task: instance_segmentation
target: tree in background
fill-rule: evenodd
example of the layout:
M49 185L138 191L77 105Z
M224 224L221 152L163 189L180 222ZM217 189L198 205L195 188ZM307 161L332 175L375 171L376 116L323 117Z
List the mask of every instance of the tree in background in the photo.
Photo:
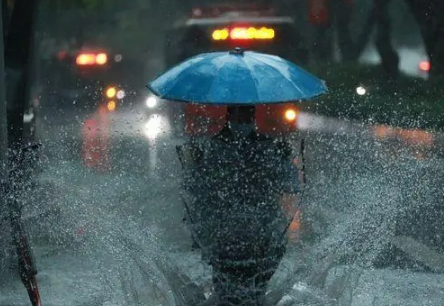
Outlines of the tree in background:
M332 32L335 32L337 36L337 43L342 60L349 61L357 61L368 42L373 31L376 30L376 46L381 58L381 65L390 77L396 78L398 74L398 65L399 61L397 53L395 52L391 43L392 35L390 19L388 12L388 4L391 0L373 0L372 9L370 10L355 39L352 37L350 28L351 24L352 16L363 2L355 0L309 0L309 7L310 23L315 29L315 40L314 53L317 58L321 60L332 60Z
M308 0L308 20L314 31L313 40L312 52L316 59L323 61L327 61L332 59L332 38L330 8L329 4L329 0Z
M376 28L376 46L379 54L381 58L381 63L382 67L387 74L392 78L396 78L399 73L399 57L397 53L394 49L392 43L392 29L390 17L388 11L388 3L391 1L385 0L374 0L374 6L373 13L375 14Z
M392 44L394 36L392 25L394 14L401 13L396 10L403 4L398 1L388 0L367 0L372 2L372 7L358 31L357 35L350 35L350 20L360 5L364 4L365 0L306 0L309 4L309 14L314 15L309 18L311 26L315 29L315 46L314 54L321 59L332 58L331 49L332 42L331 31L334 30L337 34L339 48L342 60L357 60L367 45L374 32L375 34L375 43L381 59L381 65L390 77L395 78L399 75L399 57ZM430 76L433 78L444 74L444 27L444 0L402 0L410 7L411 11L419 26L425 48L429 57L431 64ZM405 32L411 30L412 26L406 24ZM315 48L322 48L321 52ZM318 51L322 53L319 57ZM329 35L325 34L330 31Z
M316 58L323 61L333 60L333 38L336 33L338 47L342 59L348 61L357 61L374 33L376 46L380 55L382 66L389 76L394 77L398 75L398 57L392 45L394 34L392 30L393 13L397 13L395 8L390 10L390 5L398 7L400 1L407 2L420 27L428 55L432 63L432 75L442 74L444 69L444 42L438 38L444 35L443 24L444 0L306 0L297 3L289 0L276 0L272 3L294 6L298 24L303 19L307 19L311 29L303 28L305 32L314 32L309 37L313 39L312 50ZM202 3L202 0L188 0L184 1L174 0L155 1L151 0L135 0L131 1L121 0L43 0L47 3L42 9L41 30L48 37L68 40L74 36L78 42L95 41L124 49L128 55L149 57L162 44L163 30L170 23L184 15L189 8ZM306 7L307 14L301 14L300 7ZM361 19L354 23L356 18Z
M332 0L330 6L330 10L331 10L335 20L334 24L337 35L337 39L338 47L340 51L342 59L347 61L355 59L355 45L350 32L350 27L351 19L353 11L354 4L354 0Z
M419 25L422 35L425 47L431 63L431 69L430 73L431 77L442 76L444 73L444 19L444 0L405 0L410 6L413 14Z

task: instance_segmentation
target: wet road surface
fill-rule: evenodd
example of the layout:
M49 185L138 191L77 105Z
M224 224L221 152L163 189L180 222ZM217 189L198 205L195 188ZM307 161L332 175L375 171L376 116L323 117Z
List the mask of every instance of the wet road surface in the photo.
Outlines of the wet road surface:
M169 275L183 273L182 280L188 278L209 289L210 268L199 261L199 253L192 252L189 234L182 222L183 212L177 188L179 165L174 148L181 140L172 136L167 122L149 117L141 108L119 110L113 113L98 113L82 118L71 117L57 118L43 114L39 132L44 145L37 186L30 193L24 194L26 223L31 236L39 271L41 294L45 305L178 305L174 290L176 286ZM306 211L303 221L302 241L293 241L287 255L271 285L271 289L288 287L287 299L308 304L317 301L318 305L329 305L334 298L342 298L349 305L363 305L376 297L370 293L383 288L369 285L367 281L342 282L346 289L361 292L352 300L346 300L344 289L341 294L324 284L332 281L331 267L351 264L363 267L380 260L384 269L390 266L390 261L378 259L397 230L407 235L427 232L422 239L427 245L439 245L441 232L437 229L431 234L412 221L436 213L435 208L443 203L441 188L443 168L439 155L439 136L419 131L399 130L300 114L298 139L305 138L306 145L307 188L303 200ZM0 284L0 305L28 305L27 296L18 279L11 274L5 276ZM393 226L408 216L415 216L405 225ZM442 282L441 274L434 274L430 282ZM367 295L361 293L366 287L371 292ZM400 278L412 277L404 274L399 272ZM443 297L441 290L436 299Z

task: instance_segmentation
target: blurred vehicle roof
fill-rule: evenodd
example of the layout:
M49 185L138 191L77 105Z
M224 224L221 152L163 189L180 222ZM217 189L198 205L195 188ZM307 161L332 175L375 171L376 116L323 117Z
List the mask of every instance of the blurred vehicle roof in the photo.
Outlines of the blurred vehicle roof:
M294 19L290 17L250 17L239 15L240 16L231 15L227 16L213 18L204 18L194 19L196 18L188 19L185 23L186 26L201 25L214 25L234 23L240 22L253 23L264 23L268 24L289 23L294 23Z
M269 4L253 3L234 3L212 4L206 4L193 8L189 16L175 23L173 27L215 25L235 23L262 23L271 24L294 23L294 18L287 16L278 16L274 6Z

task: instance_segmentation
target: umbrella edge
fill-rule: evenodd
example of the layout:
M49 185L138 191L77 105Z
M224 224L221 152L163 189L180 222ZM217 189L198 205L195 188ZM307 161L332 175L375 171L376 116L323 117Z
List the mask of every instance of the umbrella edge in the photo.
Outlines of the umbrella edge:
M161 99L171 102L187 103L204 105L233 106L247 106L276 104L289 103L301 103L306 102L324 95L328 92L328 89L325 85L324 91L318 94L308 98L297 100L292 100L266 101L258 103L254 102L237 102L229 103L215 102L211 102L193 101L184 99L170 98L167 96L162 96L148 84L146 86L153 94Z

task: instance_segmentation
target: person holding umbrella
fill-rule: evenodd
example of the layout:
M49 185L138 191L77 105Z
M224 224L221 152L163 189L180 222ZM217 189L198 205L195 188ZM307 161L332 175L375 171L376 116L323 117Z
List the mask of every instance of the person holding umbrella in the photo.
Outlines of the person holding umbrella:
M186 209L187 219L193 238L201 249L203 258L213 267L213 284L219 305L260 305L264 298L268 281L273 275L285 252L286 244L285 234L292 220L282 207L296 205L295 201L300 190L297 170L292 162L293 153L290 144L285 140L274 139L258 133L255 128L255 110L258 105L307 100L325 93L327 89L323 82L297 66L279 57L237 49L230 52L217 52L198 55L171 69L150 83L147 87L162 99L209 105L227 105L227 123L217 135L206 141L190 141L178 148L183 167L182 198Z

